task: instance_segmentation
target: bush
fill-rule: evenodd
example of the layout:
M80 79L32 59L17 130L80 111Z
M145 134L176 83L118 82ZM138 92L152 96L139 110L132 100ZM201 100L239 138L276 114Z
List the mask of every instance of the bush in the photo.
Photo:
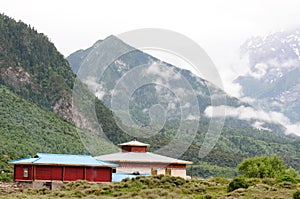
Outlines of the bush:
M284 174L291 176L295 178L299 176L298 170L297 172L294 168L290 167L289 168L285 170Z
M266 178L262 180L262 183L266 184L270 186L272 186L276 184L276 180L273 178Z
M297 180L293 177L289 175L284 175L278 178L278 182L290 182L294 184L297 184Z
M228 189L228 192L230 192L240 188L248 188L249 186L249 185L244 178L242 178L238 177L240 178L235 178L229 183L228 187L227 191Z
M300 190L296 190L298 191L294 192L293 197L293 199L300 199Z
M13 174L11 173L1 173L0 176L0 181L3 182L12 182L13 180Z
M223 177L215 177L213 178L209 181L218 183L223 184L228 184L229 182L229 180Z
M238 171L246 177L253 178L270 178L277 177L283 174L286 170L285 166L282 159L276 156L270 156L272 157L265 156L261 156L259 157L247 158L242 161L243 162L238 165Z
M280 183L279 182L278 187L283 188L289 189L293 189L297 186L296 185L290 182L285 181Z

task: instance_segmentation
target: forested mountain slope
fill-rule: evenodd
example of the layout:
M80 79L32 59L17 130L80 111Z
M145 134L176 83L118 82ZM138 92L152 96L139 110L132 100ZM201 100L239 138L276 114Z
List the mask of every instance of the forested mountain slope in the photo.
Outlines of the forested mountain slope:
M74 119L73 88L76 76L72 71L68 63L46 36L38 32L24 23L16 21L4 15L0 15L0 118L0 133L1 167L8 166L5 162L9 159L33 155L38 152L93 154L97 155L110 152L117 147L105 148L106 143L93 132L76 128ZM298 137L285 136L284 134L254 129L250 125L237 120L227 119L227 124L223 129L221 137L216 146L208 156L202 159L198 157L199 150L204 139L208 126L208 119L202 118L197 134L192 144L181 158L192 161L196 164L206 163L220 167L235 168L242 158L262 154L278 154L283 157L288 164L300 170L298 157L300 140ZM123 132L116 123L112 112L98 99L86 89L85 85L79 82L82 88L82 103L92 104L100 126L109 140L115 145L129 140L133 137ZM154 151L167 144L174 138L174 127L178 126L175 121L168 121L159 133L149 138L143 138L139 140L151 144L150 151ZM82 137L98 142L92 151L87 150L86 145L82 141ZM134 60L134 53L132 56L124 59L138 64L140 60ZM230 105L239 104L238 100L233 98L229 101ZM209 103L209 99L205 95L202 99L203 104ZM208 91L198 86L199 93ZM203 170L194 170L199 174L203 174ZM210 166L211 175L216 174ZM84 116L80 122L86 123ZM202 83L195 81L195 86ZM189 75L188 71L181 71ZM115 67L119 66L117 61Z

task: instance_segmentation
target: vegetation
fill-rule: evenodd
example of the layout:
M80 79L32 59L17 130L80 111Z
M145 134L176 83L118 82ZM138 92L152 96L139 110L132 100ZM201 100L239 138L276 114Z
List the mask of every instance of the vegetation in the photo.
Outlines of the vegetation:
M297 175L297 172L300 171L300 160L298 155L300 148L296 146L300 144L298 138L283 135L272 132L255 130L250 128L238 128L225 126L219 139L214 148L207 156L202 159L197 158L205 135L202 131L198 132L197 137L195 138L193 143L183 156L183 158L194 162L193 167L193 176L209 177L214 176L222 176L231 178L237 175L238 170L236 169L237 165L244 160L242 159L265 155L271 157L275 155L279 158L283 160L287 167L291 167L297 169L288 169L283 172L289 172L296 173L290 175ZM201 122L201 128L205 129L205 124ZM191 169L187 170L191 172Z
M269 157L265 156L259 156L261 157L248 158L244 159L243 162L238 165L238 169L240 173L244 175L246 177L253 178L257 177L258 178L271 178L278 177L281 175L283 175L286 169L282 159L281 159L276 156Z
M293 199L300 199L300 190L296 191L293 195Z
M219 166L215 165L210 164L212 163L204 162L199 162L199 163L195 165L187 166L187 173L192 176L195 176L203 178L208 178L220 176L227 178L231 178L238 175L238 172L236 168L226 167Z
M228 192L230 192L240 188L248 188L249 186L249 185L244 178L238 177L240 178L235 178L229 183L228 187L227 191L228 189Z
M282 159L281 159L276 156L269 157L265 156L261 156L259 157L247 158L242 161L238 166L238 171L244 176L242 177L235 178L228 184L228 192L231 192L237 189L244 188L248 188L251 184L254 185L258 184L257 180L251 180L251 179L247 181L244 177L253 178L261 178L265 179L262 182L271 186L273 186L277 183L279 187L282 187L291 189L295 187L293 184L298 184L299 182L295 179L298 175L292 168L286 169ZM274 178L278 178L275 182Z
M11 179L11 167L7 164L7 160L31 156L38 152L86 154L97 155L112 152L105 149L103 140L94 134L86 130L80 130L74 126L72 107L72 90L76 76L71 70L68 63L46 36L38 32L33 28L21 22L16 21L4 15L0 15L0 120L0 173L5 172L0 175L0 180L7 181ZM295 168L294 172L300 171L299 145L300 141L299 137L288 136L274 132L256 130L246 125L241 121L226 119L226 124L216 145L209 155L201 159L198 155L207 131L209 121L202 117L197 134L192 144L181 158L194 162L193 169L188 168L188 174L204 178L215 176L220 176L231 178L237 175L236 167L244 158L262 155L264 154L270 156L275 154L282 157L287 166ZM108 139L115 145L133 139L119 128L111 111L106 107L86 89L85 85L78 83L83 87L80 100L84 104L93 105L99 123ZM176 128L180 125L175 121L168 121L160 132L150 138L141 138L140 141L151 144L150 151L154 151L168 144L176 134ZM100 143L91 151L80 140L81 136ZM132 54L126 59L133 62L136 55ZM237 103L236 99L230 99L228 103L233 105ZM209 99L201 99L203 104L209 103ZM87 109L88 114L93 114L92 109ZM208 92L206 87L202 92ZM136 66L140 63L132 63ZM142 56L140 51L138 56ZM140 59L141 63L145 61ZM81 122L84 122L84 117ZM292 176L290 173L285 173Z
M50 109L61 99L67 96L72 87L75 76L69 68L68 63L60 53L56 49L53 43L51 43L47 37L29 26L21 22L18 22L4 15L0 15L0 55L1 83L6 85L15 92L25 98L33 101L46 108Z
M298 155L300 151L299 145L300 139L292 136L284 136L282 127L274 124L266 124L268 129L272 129L272 132L252 129L251 122L238 120L235 118L227 118L220 138L214 149L205 157L201 159L198 156L203 141L208 128L209 120L203 116L200 123L197 135L189 149L181 158L187 160L194 161L193 171L193 176L209 177L210 176L220 176L233 177L237 174L236 167L244 158L265 155L271 156L277 155L283 158L286 164L300 171L300 160ZM119 79L127 72L138 66L153 62L161 62L155 58L129 46L115 37L111 36L105 41L111 41L110 48L105 48L105 54L114 53L120 49L131 49L130 53L125 54L119 57L110 64L104 72L100 81L104 89L105 94L102 99L105 105L110 106L111 98L110 92L115 86ZM155 87L158 85L147 84L136 89L132 95L129 103L131 118L134 122L142 126L151 124L151 118L146 110L150 107L156 104L160 104L167 110L166 102L177 97L169 91L164 90L158 93ZM188 70L180 70L181 75L189 82L196 94L200 107L200 113L204 113L205 108L211 104L210 93L210 89L216 96L223 93L215 87L206 85L204 80L193 75ZM170 117L167 117L165 125L160 131L160 133L148 139L140 139L140 140L151 144L151 150L155 151L157 149L168 144L174 137L180 124L175 120L179 118L178 112L174 112L170 111ZM74 72L77 73L79 68L89 54L94 48L92 47L85 50L80 50L67 57ZM227 105L237 107L242 105L249 106L235 98L227 96ZM179 69L166 63L171 68L179 73ZM90 72L96 68L91 67ZM79 72L84 73L85 69ZM111 136L113 141L115 136ZM164 96L172 96L169 98ZM188 172L192 172L190 168Z
M88 132L76 128L71 124L63 120L53 113L41 108L35 104L21 98L3 86L0 86L0 166L0 181L8 181L12 179L11 177L12 167L6 163L10 160L14 159L33 156L38 152L55 153L91 154L89 153L81 141L79 135L98 142L94 151L101 151L105 153L113 152L111 150L105 151L106 150L104 141L102 141L94 135Z
M290 182L294 184L297 184L298 182L295 178L289 175L282 175L284 176L280 176L278 179L278 182Z
M33 28L21 22L18 22L0 13L0 123L0 180L5 181L11 180L11 166L7 165L8 160L31 156L38 152L57 153L89 154L96 155L115 151L115 148L106 149L107 142L95 134L88 131L76 128L73 121L72 96L72 90L75 79L75 75L70 68L68 63L46 36L38 32ZM116 125L112 112L90 93L85 86L81 83L85 97L85 103L91 104L95 102L95 109L99 123L109 139L118 142L126 141L130 138ZM89 143L93 141L93 150L88 150L86 146L91 144ZM82 143L81 137L88 141L87 143ZM115 139L111 139L114 135Z
M73 124L73 99L72 99L74 83L76 79L76 75L72 71L67 60L64 59L63 55L59 53L55 47L44 34L38 32L34 29L22 22L18 22L0 13L0 84L9 88L12 92L29 101L34 103L47 110L52 111L57 115L68 122ZM82 99L85 104L93 104L99 123L109 139L117 144L122 141L126 141L131 138L126 134L117 126L111 111L102 104L93 94L89 92L86 86L77 80L83 95Z
M0 198L10 199L11 198L32 198L34 199L65 198L133 198L137 199L144 198L171 198L175 199L179 198L212 199L221 198L219 199L232 198L279 198L283 199L298 198L300 185L298 184L293 187L283 187L279 182L271 185L259 178L246 179L234 178L235 186L239 185L238 188L232 191L228 192L228 187L233 183L223 178L214 178L207 180L199 180L195 179L185 180L179 177L159 176L147 177L138 177L130 179L126 179L121 182L103 184L89 183L85 181L81 181L71 182L63 186L62 190L48 190L47 188L35 189L0 189Z

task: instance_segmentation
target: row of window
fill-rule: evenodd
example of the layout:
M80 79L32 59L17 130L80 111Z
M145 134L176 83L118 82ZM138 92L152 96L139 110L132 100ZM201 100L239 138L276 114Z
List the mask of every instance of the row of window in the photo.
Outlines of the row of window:
M171 169L170 168L166 168L165 171L165 175L170 176L171 176ZM158 171L156 170L158 169L152 169L151 172L152 177L153 176L157 176Z

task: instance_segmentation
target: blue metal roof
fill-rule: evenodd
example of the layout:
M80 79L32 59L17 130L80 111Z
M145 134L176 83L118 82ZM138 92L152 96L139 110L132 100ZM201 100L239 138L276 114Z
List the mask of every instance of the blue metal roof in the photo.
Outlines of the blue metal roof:
M128 178L134 178L138 176L152 176L149 174L143 174L135 175L131 173L112 173L112 182L121 182L123 179Z
M13 160L8 162L9 164L20 163L20 164L22 163L26 164L24 163L28 164L26 163L30 164L38 159L39 158L24 158L17 160Z
M111 163L96 159L91 156L87 155L81 155L61 154L55 154L37 153L37 155L33 158L27 158L11 161L8 163L13 164L23 164L50 165L48 164L55 165L66 165L87 166L93 166L100 167L98 166L107 167L115 167L119 165L112 163Z

